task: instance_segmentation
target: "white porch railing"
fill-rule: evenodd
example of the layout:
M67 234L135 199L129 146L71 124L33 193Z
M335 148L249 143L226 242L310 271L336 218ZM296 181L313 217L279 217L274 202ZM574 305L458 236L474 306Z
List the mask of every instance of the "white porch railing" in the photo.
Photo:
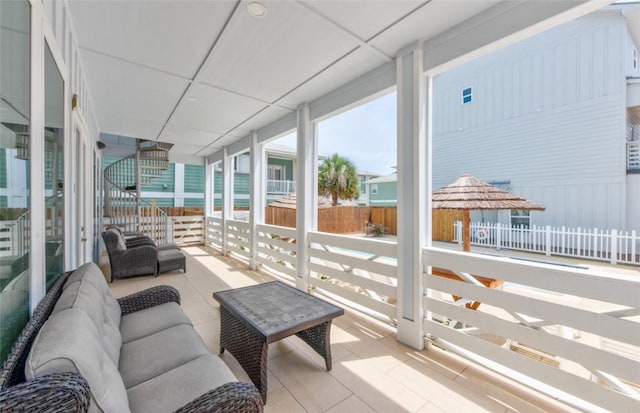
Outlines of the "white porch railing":
M10 220L12 221L0 221L0 257L11 256L18 255L17 250L17 245L18 239L17 234L14 233L17 231L17 221Z
M228 252L244 261L248 262L250 258L250 227L248 222L235 220L226 220L227 230L227 246Z
M508 258L487 256L428 247L424 252L424 261L428 266L423 281L429 292L424 298L425 313L430 316L424 319L424 332L436 343L472 358L482 357L484 364L537 388L558 389L566 394L557 396L566 400L574 397L612 411L627 412L638 411L640 406L640 280L629 276L620 276L552 265L518 261ZM502 289L488 289L469 274L477 274L506 282ZM433 268L449 270L461 275L468 283L433 275ZM469 301L481 302L479 309L475 311L463 305ZM456 302L451 296L464 297Z
M267 189L266 194L281 194L285 195L290 194L295 192L295 181L283 180L267 180Z
M627 171L636 171L640 170L640 141L628 141L627 144Z
M525 251L545 254L580 258L603 261L607 261L613 264L621 263L626 264L640 264L640 235L633 231L604 230L545 226L515 227L497 223L471 223L470 230L471 245ZM461 243L462 235L462 228L461 223L457 221L454 241Z
M170 220L173 230L172 229L173 237L173 242L181 246L200 244L204 242L204 216L169 216Z
M257 260L264 269L277 276L293 283L297 275L296 268L296 232L294 229L270 225L257 225L258 237L258 244L257 248L258 254Z
M640 280L633 277L561 266L426 247L422 252L425 264L423 304L426 316L422 322L426 338L438 345L459 353L499 372L587 411L637 411L640 406ZM310 232L308 249L310 274L309 285L312 290L393 323L397 315L397 245L391 242L314 232ZM257 225L257 260L263 269L291 282L296 279L296 230L269 225ZM250 234L247 222L228 220L227 251L246 262L249 257ZM222 244L222 227L220 218L207 218L208 244L219 248ZM449 270L468 282L442 277L442 270ZM499 288L486 288L481 281L492 286L503 285ZM469 274L480 274L486 278L479 280ZM480 303L475 311L471 303Z
M396 305L397 301L397 246L396 242L390 242L316 232L310 232L309 237L309 253L310 257L309 268L311 272L309 280L310 286L318 290L322 290L340 301L346 301L348 305L368 313L372 311L381 315L389 322L394 324L397 317Z
M215 217L206 217L205 240L205 245L218 249L222 249L223 243L223 236L222 219Z

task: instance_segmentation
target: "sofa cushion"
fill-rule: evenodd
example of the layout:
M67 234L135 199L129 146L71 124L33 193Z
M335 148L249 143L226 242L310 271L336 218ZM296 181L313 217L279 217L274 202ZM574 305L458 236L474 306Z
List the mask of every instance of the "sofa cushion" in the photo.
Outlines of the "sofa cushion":
M121 318L120 331L123 343L125 343L136 340L180 324L192 325L191 321L177 303L170 302L128 314Z
M119 327L121 315L121 308L117 300L113 295L101 270L94 262L88 262L77 269L70 275L65 285L65 286L80 280L84 280L92 284L97 289L103 293L104 303L106 307L104 312L114 321L112 322Z
M80 280L65 284L65 287L52 313L53 314L72 308L80 309L86 312L95 325L96 329L100 335L102 344L105 350L115 365L118 366L122 341L119 328L111 318L106 313L106 307L104 303L104 294L93 286L87 279L82 278Z
M87 313L81 309L71 308L52 315L44 325L35 339L25 365L25 375L27 379L58 372L73 372L80 373L88 382L91 394L90 412L130 412L128 398L124 385L116 367L103 349L101 336Z
M219 386L229 382L236 382L236 378L224 362L219 357L209 354L200 357L133 387L127 390L131 411L135 413L155 413L161 411L173 411L190 402L194 399Z
M125 387L129 388L160 375L181 365L206 354L210 354L205 344L192 326L183 324L168 328L157 333L123 344L121 352L119 368Z

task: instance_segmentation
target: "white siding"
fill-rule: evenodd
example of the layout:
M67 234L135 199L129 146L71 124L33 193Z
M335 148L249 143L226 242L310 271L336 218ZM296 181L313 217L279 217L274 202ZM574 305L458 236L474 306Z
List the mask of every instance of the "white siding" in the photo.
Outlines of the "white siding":
M548 211L532 214L532 223L544 225L559 225L624 229L626 225L625 108L625 52L627 31L622 17L616 12L602 12L575 21L441 75L435 79L434 96L434 189L451 182L465 172L484 180L509 180L511 191L545 205ZM462 88L473 85L473 102L461 105Z
M627 218L629 227L640 231L640 212L639 214L640 206L640 174L630 174L627 178Z

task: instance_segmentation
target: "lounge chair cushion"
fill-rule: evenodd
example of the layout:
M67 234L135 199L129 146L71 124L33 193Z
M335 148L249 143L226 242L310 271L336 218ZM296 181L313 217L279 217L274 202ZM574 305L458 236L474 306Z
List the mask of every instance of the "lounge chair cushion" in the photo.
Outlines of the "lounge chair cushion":
M117 242L116 246L118 250L122 251L127 249L126 240L119 231L112 229L107 230L112 232L117 235Z
M89 412L112 412L117 413L130 412L127 394L123 382L115 365L102 347L102 338L87 312L77 308L72 308L52 315L43 326L35 340L26 362L25 369L25 376L29 379L57 372L78 372L86 379L89 385L91 394L91 402ZM82 332L82 334L74 334L69 332Z
M124 344L121 351L119 369L127 389L160 375L206 354L210 354L205 344L192 326L183 324L163 330L159 332Z
M120 331L123 343L130 342L150 335L180 324L193 325L177 303L171 302L132 313L126 315L121 318Z
M155 413L161 411L174 411L210 390L226 383L237 381L233 374L219 357L209 354L200 357L151 379L132 387L127 390L130 406L133 412L140 413Z

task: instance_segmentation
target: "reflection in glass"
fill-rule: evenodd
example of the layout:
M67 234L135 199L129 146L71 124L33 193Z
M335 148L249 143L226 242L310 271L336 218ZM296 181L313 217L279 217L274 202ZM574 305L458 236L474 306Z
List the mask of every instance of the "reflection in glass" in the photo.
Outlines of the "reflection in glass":
M47 291L63 271L64 231L64 199L63 195L64 135L63 131L64 121L64 83L48 45L45 49L45 155L44 175L45 181L45 207L46 211L45 222L46 229L45 258Z
M4 360L17 336L29 318L29 230L30 226L29 203L29 181L30 163L29 159L30 129L30 8L29 3L25 0L12 2L0 1L0 361Z

